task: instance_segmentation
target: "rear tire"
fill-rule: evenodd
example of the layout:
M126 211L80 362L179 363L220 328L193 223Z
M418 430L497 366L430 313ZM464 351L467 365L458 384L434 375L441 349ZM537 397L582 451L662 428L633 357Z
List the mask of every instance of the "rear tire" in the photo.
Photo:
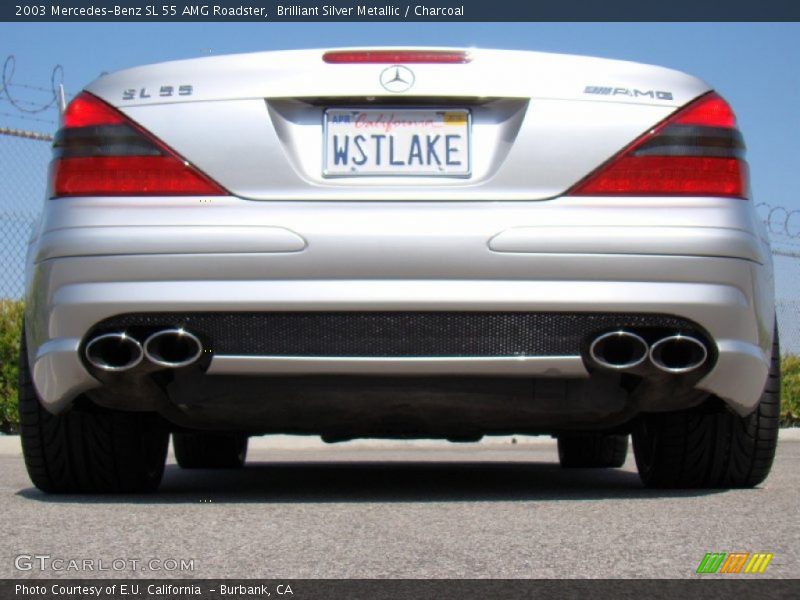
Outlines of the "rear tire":
M632 436L636 461L640 476L646 486L658 488L738 488L753 487L763 482L769 473L773 462L778 439L780 400L780 355L778 334L776 329L773 344L770 370L764 391L755 411L743 418L724 408L702 406L689 410L669 413L645 415L639 420Z
M25 335L23 330L19 361L19 397L20 431L24 460L31 480L36 487L47 493L133 493L156 491L163 475L169 436L169 432L163 420L157 414L115 411L94 406L88 400L79 398L72 409L60 415L53 415L44 409L32 383L28 362Z
M609 435L597 433L575 433L558 436L558 451L561 468L619 468L625 463L628 447L628 435Z
M173 447L176 460L179 466L185 469L230 469L241 468L245 463L248 444L248 436L241 434L193 433L173 433Z

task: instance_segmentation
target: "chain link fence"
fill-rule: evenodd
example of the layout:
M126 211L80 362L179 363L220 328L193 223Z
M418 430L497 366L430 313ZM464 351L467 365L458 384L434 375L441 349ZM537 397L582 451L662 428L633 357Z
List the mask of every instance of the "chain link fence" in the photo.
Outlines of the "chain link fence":
M22 296L24 283L24 263L25 253L32 226L40 212L45 192L47 164L50 158L50 144L52 137L48 135L0 127L0 241L0 298L18 298Z
M45 192L47 167L52 139L50 135L9 129L0 127L0 230L2 234L0 245L0 298L22 298L24 285L24 259L31 228L41 209ZM772 238L776 276L776 302L782 345L785 352L800 354L800 211L762 205L758 206L759 213L769 229Z
M783 207L772 207L763 204L758 206L758 210L770 233L776 277L776 308L783 352L800 355L800 210L788 210Z
M791 297L777 292L776 297L776 309L782 354L791 354L800 355L800 296L796 295ZM775 256L775 264L779 278L792 278L795 282L800 281L800 258L796 257L790 261L786 261L786 268L781 267L785 257Z

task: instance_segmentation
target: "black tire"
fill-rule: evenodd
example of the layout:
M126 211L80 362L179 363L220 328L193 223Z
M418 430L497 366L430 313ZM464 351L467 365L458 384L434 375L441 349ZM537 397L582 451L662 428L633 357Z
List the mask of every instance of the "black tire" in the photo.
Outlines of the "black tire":
M780 353L777 329L774 338L770 370L764 391L755 411L746 417L741 417L722 407L707 404L691 410L643 416L639 421L632 435L636 461L640 476L646 486L658 488L742 488L753 487L763 482L769 473L773 462L778 439L780 400Z
M115 411L98 408L82 397L70 411L54 416L43 408L32 383L27 356L25 334L23 330L19 363L19 394L20 431L24 460L31 480L36 487L47 493L138 493L155 491L159 485L163 474L169 438L169 432L163 420L156 414Z
M611 435L596 433L575 433L558 435L558 452L561 468L617 468L623 465L627 456L628 444L628 435Z
M181 433L175 432L173 436L173 447L176 460L179 466L185 469L230 469L241 468L245 463L248 444L248 437L242 434L196 433Z

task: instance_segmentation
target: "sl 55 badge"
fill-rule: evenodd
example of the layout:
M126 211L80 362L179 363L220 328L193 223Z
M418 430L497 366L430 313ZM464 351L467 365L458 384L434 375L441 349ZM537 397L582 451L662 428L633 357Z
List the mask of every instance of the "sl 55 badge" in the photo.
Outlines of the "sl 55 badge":
M157 89L144 87L137 89L125 89L122 94L122 100L146 99L156 97L189 96L193 94L193 85L184 84L176 86L170 85L164 85Z

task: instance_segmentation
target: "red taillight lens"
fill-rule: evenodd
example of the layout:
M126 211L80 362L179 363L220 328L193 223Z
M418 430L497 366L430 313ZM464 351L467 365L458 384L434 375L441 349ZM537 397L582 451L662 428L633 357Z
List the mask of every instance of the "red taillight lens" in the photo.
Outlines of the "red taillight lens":
M92 126L124 124L126 122L125 118L116 110L87 93L84 92L75 97L70 103L64 113L63 118L63 128L76 128Z
M113 195L226 195L225 190L191 165L164 144L114 108L87 92L83 92L72 101L64 113L63 125L56 135L54 145L54 159L51 165L51 197Z
M639 138L631 145L573 188L568 194L575 196L608 195L691 195L747 198L749 191L748 169L744 157L745 146L741 135L736 126L735 116L726 102L715 93L710 93L694 101Z
M747 171L741 160L725 158L678 156L623 156L608 166L600 175L593 178L572 193L572 195L674 195L716 195L742 197L746 186Z
M432 64L462 64L469 63L471 59L467 53L463 51L433 50L360 50L354 51L346 50L344 51L330 51L323 54L323 59L326 63L335 64L421 64L425 63Z
M700 98L676 114L669 122L673 124L692 125L736 129L736 118L730 106L718 94L712 93Z
M55 185L54 196L125 195L220 195L225 193L199 173L186 167L183 163L170 156L116 156L114 157L80 157L59 159L53 166Z

